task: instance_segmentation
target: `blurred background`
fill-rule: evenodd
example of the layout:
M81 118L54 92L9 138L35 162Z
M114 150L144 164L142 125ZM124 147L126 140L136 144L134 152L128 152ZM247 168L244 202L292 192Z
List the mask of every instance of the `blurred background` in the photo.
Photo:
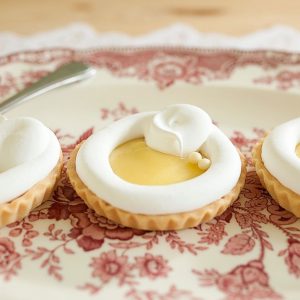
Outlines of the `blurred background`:
M253 0L249 1L237 0L212 0L208 1L192 0L108 0L0 0L0 31L10 31L25 35L58 28L77 21L87 23L92 26L98 31L121 31L133 35L138 35L179 22L188 24L202 32L217 32L237 36L245 34L279 24L289 25L300 30L300 0Z

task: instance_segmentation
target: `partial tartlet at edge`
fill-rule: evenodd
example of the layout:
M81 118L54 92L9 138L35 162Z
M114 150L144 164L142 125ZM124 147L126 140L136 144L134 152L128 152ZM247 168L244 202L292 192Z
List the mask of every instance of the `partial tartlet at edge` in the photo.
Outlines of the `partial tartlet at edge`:
M22 195L8 202L0 204L0 228L4 226L13 222L18 221L22 219L28 215L33 209L40 205L45 201L48 200L55 188L58 181L59 180L63 165L62 153L57 164L47 177L37 183Z
M293 213L295 216L300 217L300 195L299 195L279 182L279 180L274 177L266 168L262 159L262 148L264 140L263 138L254 148L252 153L256 171L262 185L269 193L272 197L280 206Z

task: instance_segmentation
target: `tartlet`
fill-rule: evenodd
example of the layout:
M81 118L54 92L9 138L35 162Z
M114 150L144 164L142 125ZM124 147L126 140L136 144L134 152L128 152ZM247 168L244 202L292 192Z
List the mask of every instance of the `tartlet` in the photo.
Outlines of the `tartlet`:
M2 117L0 121L0 184L1 188L0 195L0 227L22 219L29 214L31 210L38 206L49 198L60 176L63 164L61 148L55 134L49 129L36 119L30 118L22 118L6 119Z
M257 174L262 184L272 197L278 204L298 217L300 217L300 186L299 182L300 176L300 149L299 145L300 141L300 118L297 118L279 125L272 130L268 135L257 143L253 150L253 158Z
M170 106L159 112L139 113L120 120L101 130L76 147L71 154L67 167L67 172L74 189L90 208L94 209L98 214L125 226L147 230L170 230L187 228L196 226L200 223L208 221L222 213L233 201L237 199L245 181L246 173L246 161L241 153L237 150L226 136L212 123L210 118L204 111L197 107L185 104L179 104ZM195 169L198 165L201 170L198 174ZM126 164L136 159L140 162ZM176 169L179 176L173 176ZM118 168L125 160L124 167Z

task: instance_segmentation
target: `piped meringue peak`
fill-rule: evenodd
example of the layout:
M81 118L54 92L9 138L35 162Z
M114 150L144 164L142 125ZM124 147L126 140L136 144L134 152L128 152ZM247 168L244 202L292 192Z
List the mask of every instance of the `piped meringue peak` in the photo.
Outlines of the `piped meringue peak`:
M157 215L186 212L202 207L228 194L236 185L239 180L242 165L239 153L231 142L212 122L207 113L197 107L186 104L175 104L167 107L160 112L146 112L133 115L115 122L89 137L80 148L76 157L76 173L84 184L99 198L118 208L129 212L150 215ZM130 183L117 175L112 168L110 161L111 154L118 146L135 139L144 138L148 147L157 151L187 159L191 156L194 164L198 165L200 169L208 169L199 176L180 182L162 185L147 185ZM204 159L199 152L206 153ZM195 151L199 154L190 154Z
M45 178L49 174L59 161L61 151L59 143L54 133L39 121L32 118L24 117L9 119L0 117L0 185L1 189L0 198L0 203L7 202L19 196L28 190L34 185Z
M186 157L192 152L197 151L206 140L213 128L212 120L207 113L198 107L186 104L175 104L167 107L163 110L155 114L146 129L144 134L146 143L150 148L164 153L182 157Z

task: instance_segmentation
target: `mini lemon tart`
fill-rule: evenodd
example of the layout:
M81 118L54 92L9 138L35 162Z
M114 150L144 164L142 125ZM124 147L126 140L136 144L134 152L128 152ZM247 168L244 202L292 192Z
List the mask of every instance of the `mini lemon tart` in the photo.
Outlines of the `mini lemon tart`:
M117 121L94 134L74 150L68 163L67 171L71 182L76 192L87 204L99 214L125 226L148 230L164 230L181 229L195 226L202 222L208 221L220 214L237 198L244 184L246 173L246 163L244 158L225 135L214 125L206 112L195 106L184 104L175 104L167 107L159 112L151 112L139 113Z
M278 202L280 206L300 217L300 134L300 118L297 118L284 123L276 127L263 139L257 144L253 151L253 155L256 171L262 184L267 190L274 200Z
M60 145L54 133L40 122L36 119L23 117L11 119L7 119L0 115L0 227L21 219L25 217L33 209L49 198L61 173L62 165L62 157Z

